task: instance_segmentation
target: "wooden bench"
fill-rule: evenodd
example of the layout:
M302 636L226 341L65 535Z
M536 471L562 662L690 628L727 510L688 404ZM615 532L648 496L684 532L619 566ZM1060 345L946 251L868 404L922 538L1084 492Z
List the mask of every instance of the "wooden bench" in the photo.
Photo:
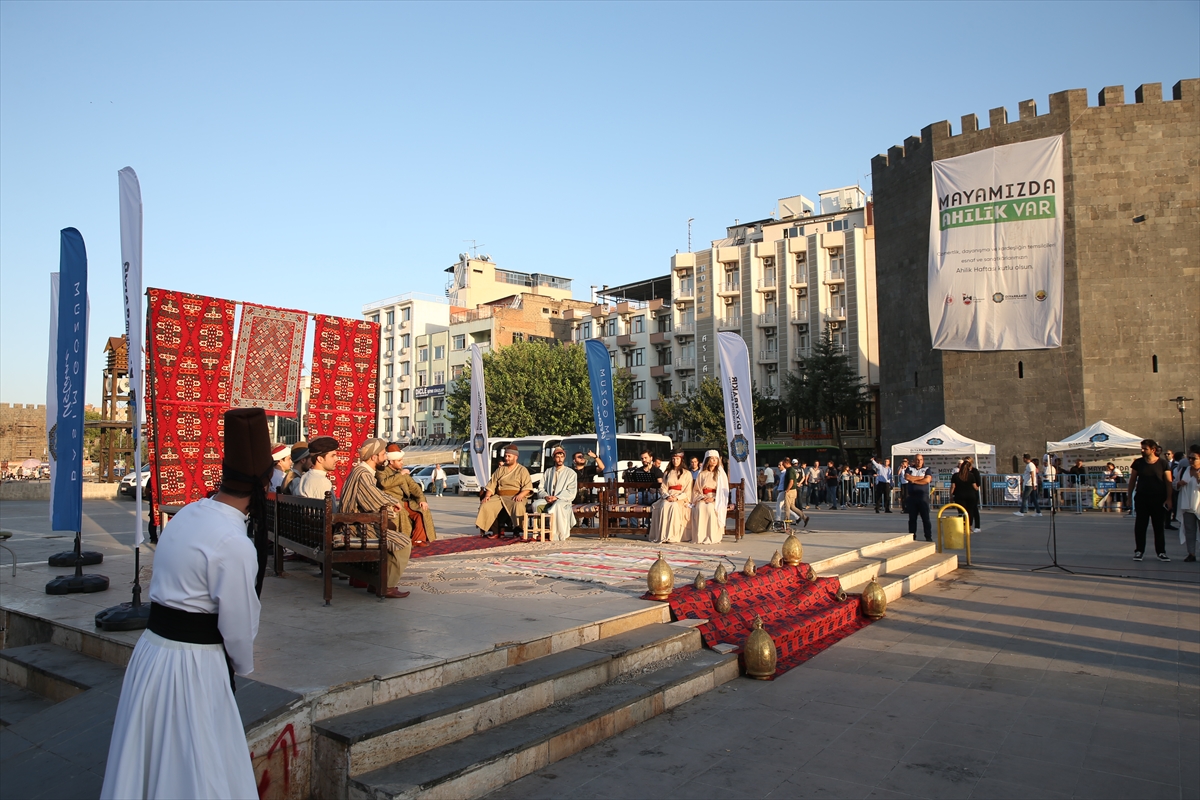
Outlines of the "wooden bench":
M618 522L623 519L633 520L650 519L653 513L652 505L626 503L626 493L648 490L647 484L626 482L580 483L580 489L589 492L594 498L593 502L573 505L573 510L577 520L586 519L595 521L595 527L584 527L577 524L571 531L572 535L597 533L602 540L615 532L624 531L647 531L647 528L621 527ZM735 540L739 540L745 536L745 502L742 482L730 485L731 499L727 512L727 519L732 518L735 522L734 532Z
M389 514L387 508L371 513L334 513L332 495L327 492L323 500L285 495L271 495L268 500L268 528L274 539L275 575L285 577L283 551L285 547L322 566L325 605L331 605L334 565L350 563L377 567L376 592L381 601L386 590L387 549L385 540ZM379 534L377 539L365 540L353 533L346 533L347 524L374 525Z

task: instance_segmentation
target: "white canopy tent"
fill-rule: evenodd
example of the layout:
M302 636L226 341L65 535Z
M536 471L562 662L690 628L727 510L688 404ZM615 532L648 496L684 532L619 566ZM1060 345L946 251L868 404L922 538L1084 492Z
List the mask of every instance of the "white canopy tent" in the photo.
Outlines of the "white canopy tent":
M1080 458L1086 461L1096 462L1134 456L1140 453L1140 443L1143 437L1136 436L1101 420L1063 440L1054 442L1048 441L1046 445L1046 451L1063 457L1064 463L1071 458Z
M974 460L976 469L985 474L996 474L996 458L994 445L975 441L960 434L946 425L940 425L924 435L910 441L896 444L891 448L893 467L898 466L899 460L905 457L913 458L916 454L923 454L926 464L941 472L954 470L964 457L970 456Z

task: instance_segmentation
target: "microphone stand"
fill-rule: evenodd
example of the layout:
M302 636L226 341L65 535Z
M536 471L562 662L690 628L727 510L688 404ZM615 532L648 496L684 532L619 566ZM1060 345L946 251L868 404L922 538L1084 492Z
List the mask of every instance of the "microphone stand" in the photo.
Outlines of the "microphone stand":
M1057 560L1057 550L1056 517L1058 505L1055 489L1057 488L1057 480L1050 486L1050 528L1052 547L1052 563L1048 565L1032 569L1031 572L1056 569L1069 574L1075 574L1073 571L1059 564Z

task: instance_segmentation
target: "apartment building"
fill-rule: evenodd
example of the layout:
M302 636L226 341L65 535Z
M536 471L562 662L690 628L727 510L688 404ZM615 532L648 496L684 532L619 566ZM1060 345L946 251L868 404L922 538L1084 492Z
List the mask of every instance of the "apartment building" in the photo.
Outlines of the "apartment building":
M418 362L418 340L426 341L426 354L430 335L448 330L451 308L447 299L414 291L365 305L362 312L367 319L380 324L379 375L377 433L385 439L398 439L416 435L414 394L419 374L429 378L428 362Z

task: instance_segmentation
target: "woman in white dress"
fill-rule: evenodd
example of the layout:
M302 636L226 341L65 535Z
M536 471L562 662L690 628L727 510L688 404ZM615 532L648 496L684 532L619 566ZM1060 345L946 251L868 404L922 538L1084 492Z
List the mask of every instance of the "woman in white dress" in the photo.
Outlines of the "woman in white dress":
M134 800L141 798L240 798L257 800L258 793L245 734L233 692L233 672L247 674L253 670L253 644L259 625L260 604L255 590L256 550L246 531L249 517L261 524L265 487L274 468L266 419L263 409L235 409L225 413L223 475L217 495L186 505L161 533L149 590L151 606L148 628L140 637L127 667L113 728L101 796L103 800Z
M555 465L547 472L537 496L546 502L540 507L543 512L552 514L552 541L564 541L569 538L571 529L577 524L572 505L577 495L577 475L574 469L565 466L566 452L560 447L555 447L552 456Z
M686 535L691 515L692 488L693 480L690 472L683 464L684 453L680 450L672 454L669 467L663 479L663 494L653 507L649 537L649 541L657 543L668 543L681 542Z
M719 544L725 533L729 493L729 485L727 475L722 468L719 454L714 450L710 450L705 453L704 463L693 485L693 505L689 535L685 540L701 544Z

